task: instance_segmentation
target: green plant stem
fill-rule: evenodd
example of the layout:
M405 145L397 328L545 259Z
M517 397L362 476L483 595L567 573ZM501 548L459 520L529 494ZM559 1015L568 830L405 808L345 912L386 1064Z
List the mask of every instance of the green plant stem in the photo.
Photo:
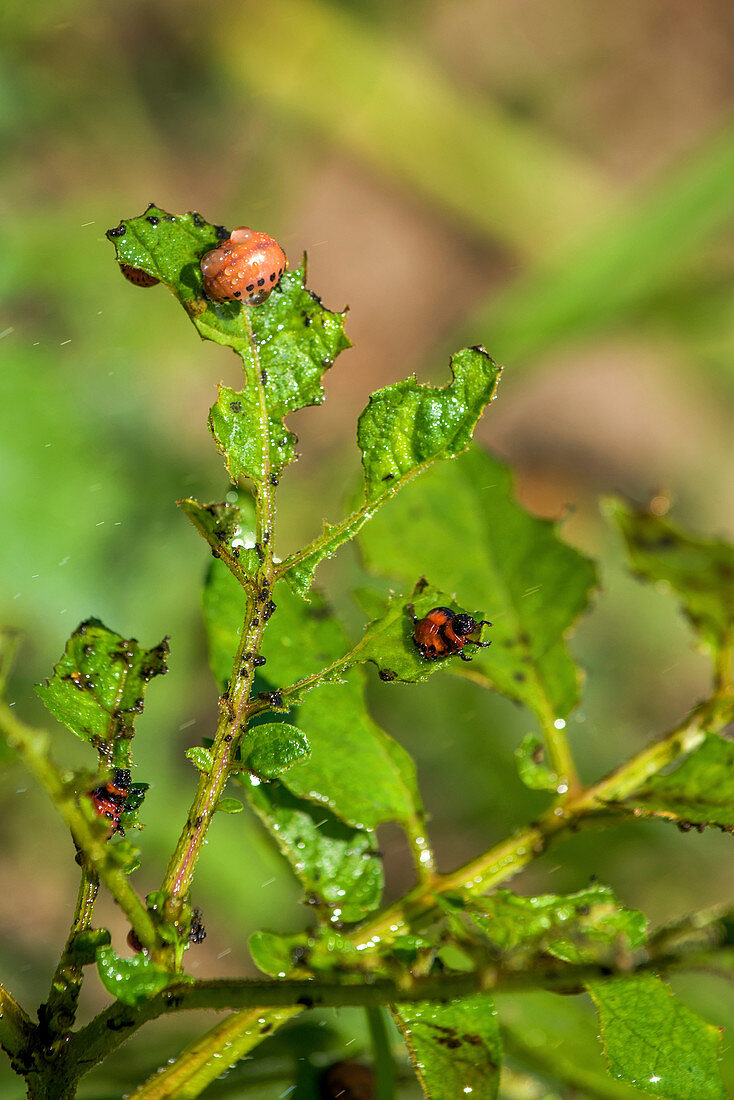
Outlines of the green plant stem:
M191 1100L200 1095L204 1088L222 1074L223 1070L221 1051L226 1050L227 1065L233 1065L263 1040L267 1034L300 1012L300 1008L293 1007L268 1011L267 1020L260 1009L247 1008L233 1014L190 1045L174 1063L155 1075L127 1096L127 1100L164 1100L174 1097L178 1100Z
M549 764L559 778L558 793L565 799L571 799L578 795L582 788L568 741L565 722L560 727L556 725L557 719L548 703L543 686L538 679L538 694L543 706L536 709L536 715L546 746Z
M26 766L47 794L70 829L74 840L127 917L140 942L146 947L154 948L157 942L157 933L147 909L130 884L126 875L115 860L114 851L88 820L77 803L75 793L64 781L62 774L47 754L48 736L26 725L17 718L9 706L0 703L0 726L10 745L18 751Z
M99 886L99 880L95 872L87 865L83 865L76 905L68 938L52 980L47 1002L39 1012L51 1039L72 1026L76 1015L77 1004L83 981L83 966L77 961L76 948L79 935L91 927L93 913Z
M664 737L654 742L597 783L584 789L561 805L553 806L534 823L521 829L512 836L457 870L447 874L438 874L363 926L363 943L376 935L392 932L431 911L435 894L455 890L465 890L478 895L512 877L546 850L551 842L563 835L577 830L586 819L598 814L613 811L613 804L625 798L668 764L699 746L708 732L720 731L734 716L734 700L727 694L698 705L681 724Z
M302 1008L355 1007L369 1008L399 1003L444 1002L478 993L504 993L543 990L572 994L581 992L589 984L637 973L708 969L729 977L734 976L734 948L701 947L684 943L671 952L642 953L639 959L570 964L542 952L521 969L515 966L501 967L490 947L473 971L415 976L407 969L397 977L374 977L366 982L364 972L332 977L272 980L268 979L214 979L172 986L135 1009L116 1003L71 1037L71 1054L89 1066L99 1062L149 1020L176 1012L195 1010L236 1010L240 1020L230 1017L191 1047L197 1050L192 1062L218 1061L218 1074L226 1067L215 1055L237 1042L238 1028L245 1027L244 1050L249 1048ZM269 1009L277 1009L274 1019Z
M188 896L196 864L217 805L233 769L242 737L247 727L252 708L249 699L267 618L264 612L274 585L274 488L272 484L269 448L265 445L263 457L263 479L256 487L256 539L261 551L261 566L254 578L255 597L251 595L253 585L244 586L248 595L244 619L228 692L220 701L220 718L211 748L212 766L209 772L201 774L187 820L168 866L161 888L172 900L174 908ZM255 383L259 395L262 438L268 439L268 416L260 363L257 347L249 330L248 337L249 363L243 350L243 359L250 384ZM167 958L165 951L158 957Z
M375 1075L375 1093L374 1100L394 1100L396 1083L395 1067L389 1037L384 1008L379 1007L367 1007L366 1012L373 1056L373 1067Z
M357 929L350 938L357 944L368 944L385 935L404 930L410 921L430 913L436 893L459 888L478 894L511 878L546 849L551 840L575 831L584 820L614 810L607 805L630 795L652 775L699 745L707 733L718 731L732 719L732 701L727 692L695 707L685 721L664 737L652 743L606 777L560 806L554 806L534 824L525 828L452 874L433 876L428 884L420 883L411 893ZM190 1046L165 1073L172 1074L181 1061L193 1075L197 1062L211 1063L219 1029L226 1033L218 1051L217 1073L221 1072L235 1061L227 1052L237 1033L238 1019L235 1014L208 1034L209 1044L203 1055ZM118 1006L114 1006L89 1024L83 1044L99 1051L95 1060L101 1060L109 1052L110 1044L119 1045L117 1032L112 1036L105 1022L108 1014L125 1012ZM379 985L362 983L360 1004L381 1003ZM176 1092L140 1093L140 1100L172 1100ZM264 1007L259 1018L276 1026L280 1022ZM315 984L309 984L305 997L312 1003ZM662 967L662 957L656 953L655 966ZM450 996L451 990L444 984L442 997ZM268 988L277 985L284 992L283 982L269 983ZM694 961L689 954L686 965L692 966ZM190 989L182 997L191 997L194 991ZM426 999L426 989L422 987L420 996ZM409 999L401 990L397 998ZM141 1019L130 1026L140 1026L145 1020ZM290 1015L300 1010L292 1006Z
M734 684L732 678L732 664L734 657L734 641L727 645L723 645L715 651L715 670L714 674L716 690L722 694L734 692Z

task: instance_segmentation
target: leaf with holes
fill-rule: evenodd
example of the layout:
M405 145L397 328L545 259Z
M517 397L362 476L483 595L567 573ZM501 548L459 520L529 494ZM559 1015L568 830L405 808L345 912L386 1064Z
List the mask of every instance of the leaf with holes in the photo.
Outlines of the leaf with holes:
M109 765L130 767L130 743L133 736L135 717L143 711L146 686L153 677L166 673L168 646L166 638L151 650L144 650L135 639L126 639L105 627L99 620L89 619L81 624L71 636L51 678L35 688L47 709L81 739L90 743L102 754Z
M322 535L286 561L280 570L295 590L305 597L320 562L333 555L340 546L354 537L367 521L408 482L439 460L453 458L465 450L484 408L493 399L501 370L482 348L465 348L451 358L452 381L442 388L419 384L414 377L374 392L358 421L357 440L361 451L364 479L364 498L359 508L340 524L326 525Z
M621 906L609 887L594 885L575 894L524 896L502 889L486 898L467 898L453 902L457 911L462 912L482 933L493 947L505 954L548 954L571 963L593 962L607 957L613 961L614 952L622 944L629 949L639 947L644 940L646 932L646 920L641 912Z
M285 272L265 303L253 307L236 301L216 302L205 296L200 263L205 254L218 246L229 233L221 227L210 225L199 214L172 215L152 205L141 217L124 220L107 235L115 246L118 262L142 271L166 283L179 300L202 337L232 348L242 359L246 377L246 388L238 393L223 387L210 419L212 433L233 477L246 477L260 484L266 478L277 478L284 465L294 459L294 437L281 425L282 417L305 406L321 404L324 396L320 378L341 351L350 346L344 332L344 314L330 311L305 287L305 267Z

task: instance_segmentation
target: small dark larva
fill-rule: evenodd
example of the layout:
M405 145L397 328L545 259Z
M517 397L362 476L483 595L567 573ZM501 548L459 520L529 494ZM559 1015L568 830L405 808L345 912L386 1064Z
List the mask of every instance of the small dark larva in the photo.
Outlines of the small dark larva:
M408 610L413 615L414 625L413 640L422 657L431 661L457 654L466 662L472 659L464 653L463 648L468 642L479 647L491 645L470 636L478 634L483 625L492 625L487 620L478 621L466 613L456 613L446 607L434 607L420 620L413 613L413 609L409 605Z
M130 791L131 783L131 777L129 769L114 768L113 779L102 786L96 788L89 793L98 815L112 821L110 835L118 832L124 836L124 831L120 823L120 819Z
M141 287L150 287L158 284L160 280L144 271L127 264L121 263L120 268L123 275L132 283Z
M239 227L217 248L207 253L201 261L205 292L209 298L215 301L243 301L250 305L258 305L264 302L278 283L287 265L286 255L278 243L267 234L244 227Z

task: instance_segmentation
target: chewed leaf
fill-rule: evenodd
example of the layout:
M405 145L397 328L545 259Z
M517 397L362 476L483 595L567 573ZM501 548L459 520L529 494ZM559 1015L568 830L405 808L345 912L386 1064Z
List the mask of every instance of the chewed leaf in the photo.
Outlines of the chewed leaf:
M169 987L192 982L193 979L185 975L162 969L143 954L138 954L132 958L120 957L111 946L102 946L97 949L96 955L98 972L103 985L111 995L124 1004L132 1006L140 1005L149 997Z
M629 948L639 947L646 935L646 920L641 912L621 906L609 887L595 885L571 895L522 896L507 890L498 890L488 898L470 899L455 903L456 910L464 912L495 948L505 954L549 954L568 962L576 963L600 961L622 941Z
M474 1100L495 1100L498 1094L502 1053L498 1021L492 1000L483 993L442 1004L398 1004L394 1011L395 1018L408 1047L413 1064L426 1096L431 1100L454 1100L469 1095Z
M691 536L665 518L643 509L635 509L621 499L607 501L607 511L622 533L632 566L639 577L656 582L666 582L681 599L685 612L694 629L708 646L715 650L731 648L734 643L734 546L721 541L699 539Z
M130 746L136 716L143 711L145 690L152 677L166 673L168 646L165 638L156 648L144 650L135 639L127 639L109 630L98 620L90 619L80 625L67 642L64 654L54 669L52 677L35 688L47 709L81 739L94 745L111 765L129 767Z
M727 1095L722 1082L718 1063L721 1037L720 1030L706 1022L677 1000L668 986L655 976L650 974L591 983L589 990L598 1010L604 1047L611 1075L643 1091L668 1100L725 1100Z
M267 477L277 478L284 465L294 460L293 436L282 427L282 417L300 408L321 403L324 397L320 378L341 351L350 346L344 332L344 314L329 311L305 286L305 267L285 272L264 304L253 306L234 301L214 302L204 292L200 260L229 234L221 227L210 225L199 214L172 215L152 205L142 216L123 221L107 234L115 246L118 261L147 273L167 284L181 302L202 337L232 348L243 360L247 384L241 393L224 389L212 412L211 427L233 477L247 477L258 483Z
M684 831L695 826L702 828L710 826L734 832L734 743L710 733L700 747L669 773L652 777L621 805L638 816L656 817L674 822Z
M466 673L531 708L543 725L565 717L578 701L579 671L568 653L566 637L580 612L586 607L596 576L592 562L559 539L555 523L532 516L516 502L508 469L487 453L472 447L453 462L438 464L409 486L367 525L359 538L367 564L373 571L411 583L421 573L447 593L456 593L466 607L483 609L492 626L485 637L492 640L491 648L476 652L471 665L450 662L451 672Z
M358 532L376 510L391 498L408 482L438 460L453 458L467 448L482 410L493 399L501 369L482 348L466 348L451 358L452 382L441 388L419 384L414 377L374 392L358 423L357 438L361 450L364 475L364 503L340 524L326 525L323 534L307 547L287 560L280 571L301 596L307 593L318 565Z
M349 923L359 921L379 904L383 887L382 863L378 852L375 833L371 830L358 830L347 826L326 809L295 797L280 784L260 784L253 786L243 777L248 800L265 824L303 886L308 903L325 919Z

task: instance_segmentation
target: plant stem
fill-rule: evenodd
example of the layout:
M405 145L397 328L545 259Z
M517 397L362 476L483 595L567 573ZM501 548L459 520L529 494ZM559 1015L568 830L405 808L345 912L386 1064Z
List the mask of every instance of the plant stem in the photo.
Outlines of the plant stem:
M176 903L185 900L190 890L196 864L218 803L233 768L242 737L246 730L251 708L249 699L261 643L268 616L266 612L274 582L274 487L271 480L271 467L268 441L268 415L258 350L248 326L249 362L245 348L241 352L249 383L257 386L260 405L260 421L263 441L263 477L256 485L256 537L261 555L261 566L250 584L243 586L247 596L245 615L228 692L220 701L220 717L211 750L212 766L209 772L201 775L188 817L160 888Z
M610 805L627 797L665 766L699 746L707 734L722 728L732 719L733 698L714 696L711 700L696 707L680 725L664 737L654 742L597 783L584 789L561 805L553 806L534 823L519 830L515 834L454 872L436 875L363 926L362 944L377 934L393 931L432 909L435 894L455 890L466 890L474 894L480 894L512 877L546 850L553 840L580 827L584 819L609 810Z
M147 909L130 884L126 875L117 862L107 843L107 837L101 837L86 818L76 801L75 794L65 782L62 774L47 754L48 735L26 725L17 718L10 707L0 704L0 728L5 734L10 745L16 749L39 784L46 792L71 831L74 840L127 917L140 942L146 947L153 948L157 941L156 930Z
M734 642L718 647L715 653L715 669L714 673L715 685L717 692L722 693L731 693L734 689L734 685L732 681L732 663L734 656Z
M50 1042L72 1027L75 1019L78 1000L83 980L83 967L77 959L76 948L79 935L91 927L93 913L100 880L91 868L83 863L76 905L68 938L52 980L46 1004L39 1007L39 1018L47 1032Z
M395 1092L395 1068L389 1038L384 1009L380 1007L367 1007L366 1011L373 1055L373 1066L375 1073L375 1093L374 1100L394 1100Z
M605 958L603 962L569 963L540 952L521 970L511 961L504 967L489 944L472 971L446 972L416 976L406 969L396 977L377 977L365 982L365 972L350 973L346 976L275 980L265 979L211 979L169 987L166 991L152 996L134 1010L117 1002L72 1036L72 1049L87 1063L100 1061L147 1021L176 1012L196 1010L238 1010L239 1023L231 1016L194 1045L204 1060L215 1059L215 1050L229 1049L244 1025L247 1035L242 1037L247 1049L303 1008L356 1007L369 1008L398 1003L445 1002L477 993L502 993L545 990L576 994L589 984L638 973L706 969L730 976L734 971L734 950L716 945L701 946L684 942L671 951L641 953L637 960ZM275 1021L266 1009L277 1008ZM219 1060L217 1073L227 1067Z
M233 1014L190 1045L174 1063L155 1075L128 1096L126 1100L167 1100L174 1097L178 1100L191 1100L200 1095L204 1088L223 1073L221 1051L226 1050L227 1065L232 1066L263 1040L264 1036L302 1010L297 1007L269 1011L265 1016L260 1009L247 1008Z
M150 1089L159 1081L162 1091L137 1091L134 1100L170 1100L197 1096L208 1082L243 1055L230 1056L229 1050L237 1051L239 1034L247 1051L259 1040L253 1034L253 1012L243 1009L243 999L279 1005L276 1011L262 1008L257 1017L262 1035L302 1010L303 1004L327 1003L373 1005L396 1000L429 1000L432 994L442 1000L482 989L497 988L498 973L489 969L482 972L412 980L411 989L381 980L348 985L333 983L333 999L324 981L241 983L211 982L181 987L180 996L171 997L171 991L153 998L136 1013L115 1004L75 1035L73 1041L92 1065L105 1057L148 1019L183 1007L240 1008L196 1044L190 1046L174 1064L141 1088ZM360 927L350 937L355 944L367 944L407 926L411 920L431 912L434 894L462 887L476 894L509 879L545 850L550 840L575 830L583 821L609 809L609 803L627 797L653 774L700 744L707 733L723 728L732 718L732 700L727 696L717 696L695 708L685 721L664 737L652 743L612 773L561 806L554 806L538 820L455 872L433 877L428 885L422 883L403 899ZM182 1093L164 1090L163 1081L172 1078L185 1061L187 1077L199 1090ZM512 975L513 988L525 981L527 988L539 988L539 973ZM682 957L656 953L650 964L659 969ZM584 967L575 971L571 989L593 977ZM723 955L703 952L698 963L715 958L723 966ZM216 1063L216 1072L207 1078L195 1076ZM682 962L690 967L697 961L689 952ZM564 981L570 982L570 971L566 969ZM547 972L544 977L545 989L550 979Z

